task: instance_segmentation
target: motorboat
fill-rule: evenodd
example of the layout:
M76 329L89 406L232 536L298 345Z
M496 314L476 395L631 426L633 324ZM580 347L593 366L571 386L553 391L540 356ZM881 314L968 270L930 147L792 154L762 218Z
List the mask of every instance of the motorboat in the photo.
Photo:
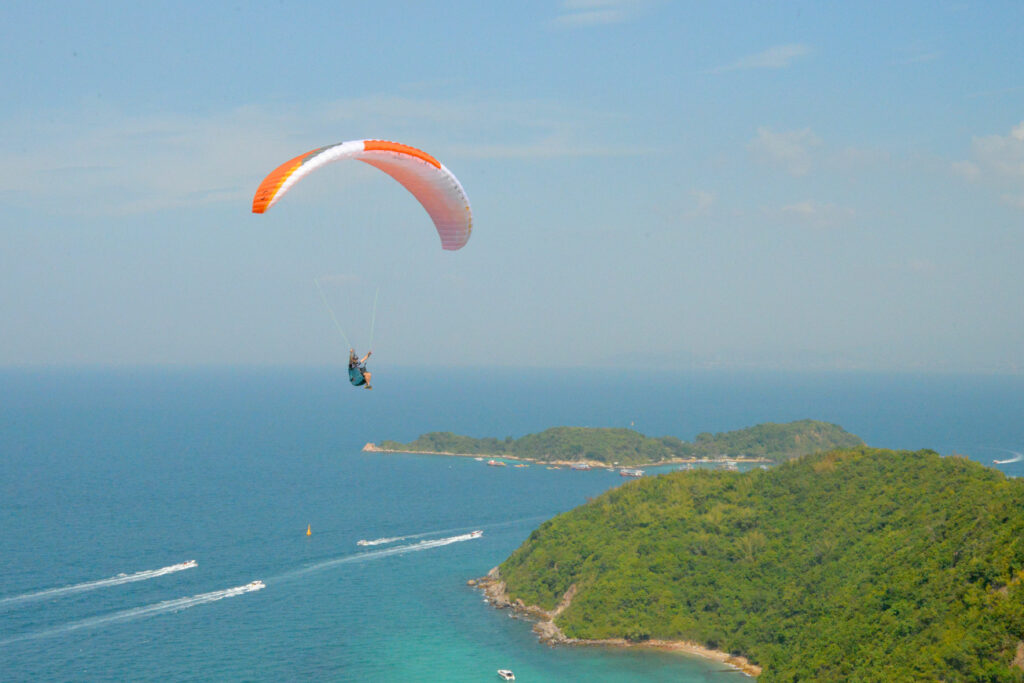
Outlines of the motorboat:
M477 538L482 537L482 536L484 532L481 530L474 530L469 534L471 538Z
M506 681L514 681L515 677L514 673L510 670L506 669L498 669L497 673L499 677Z
M266 587L262 580L255 580L244 586L247 591L253 591L263 589Z

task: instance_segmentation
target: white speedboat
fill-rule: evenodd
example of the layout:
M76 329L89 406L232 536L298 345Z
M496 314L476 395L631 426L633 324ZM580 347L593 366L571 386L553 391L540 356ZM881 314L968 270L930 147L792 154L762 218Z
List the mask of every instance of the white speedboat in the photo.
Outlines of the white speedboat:
M506 681L514 681L515 677L514 673L510 670L506 669L498 669L497 673L499 677Z
M265 584L260 580L255 580L244 586L247 591L251 591L263 589L265 588Z
M471 538L478 538L482 536L484 532L481 530L475 530L470 533Z

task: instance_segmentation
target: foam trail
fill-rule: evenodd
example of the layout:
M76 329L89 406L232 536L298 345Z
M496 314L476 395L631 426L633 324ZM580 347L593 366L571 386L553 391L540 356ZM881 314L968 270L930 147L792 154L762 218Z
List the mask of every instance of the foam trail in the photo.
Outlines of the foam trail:
M357 545L374 545L401 540L415 539L439 534L450 533L467 528L467 526L447 529L430 531L387 539L379 539L362 543L357 543ZM480 529L488 529L504 527L532 521L549 519L552 515L539 515L531 517L518 519L484 525L478 525Z
M114 577L46 590L0 599L0 609L18 604L34 601L58 598L77 593L151 579L184 570L197 567L197 563L194 559L184 562L153 570L147 570L129 574L120 574Z
M344 564L367 561L384 557L432 549L480 537L471 533L431 540L377 550L359 553L321 562L275 577L279 580L293 578L317 571Z
M993 464L1007 464L1019 462L1024 459L1024 454L1014 451L1008 451L1010 450L1006 451L1014 455L1015 457L1009 459L1003 460L993 460ZM999 450L1005 450L1004 448Z
M357 545L364 546L373 546L387 544L399 541L405 540L411 536L398 536L400 537L382 538L377 539L366 541L368 540L361 540L357 542Z
M245 585L193 596L170 600L131 609L104 616L96 617L38 632L19 636L0 641L0 646L19 641L49 637L83 629L92 628L131 621L174 611L178 611L263 589L266 585L258 580Z

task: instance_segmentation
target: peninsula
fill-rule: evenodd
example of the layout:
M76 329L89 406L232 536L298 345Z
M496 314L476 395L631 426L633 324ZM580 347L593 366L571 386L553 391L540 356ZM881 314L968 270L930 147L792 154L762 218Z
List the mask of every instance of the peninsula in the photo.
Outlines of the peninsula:
M509 557L480 582L492 604L515 609L538 620L537 630L551 643L627 644L675 648L718 658L766 681L829 680L961 680L1024 681L1024 482L961 457L941 457L933 451L895 451L862 447L810 455L773 468L738 474L705 470L677 472L629 483L544 523Z
M858 437L833 424L812 420L803 420L784 424L766 423L744 429L714 434L701 432L692 443L673 436L652 438L630 429L574 427L557 427L516 439L476 438L445 432L428 433L407 444L391 441L365 445L364 451L502 457L551 464L585 463L597 466L625 466L652 465L712 459L728 459L782 462L799 456L834 448L862 446L864 442Z

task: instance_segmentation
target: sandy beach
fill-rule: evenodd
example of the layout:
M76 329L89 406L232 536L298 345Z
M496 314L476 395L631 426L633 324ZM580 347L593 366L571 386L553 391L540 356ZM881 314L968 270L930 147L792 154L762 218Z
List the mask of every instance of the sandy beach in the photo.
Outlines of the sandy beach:
M750 677L759 677L762 668L750 662L746 658L706 647L702 644L690 641L674 641L657 639L635 642L619 638L609 639L578 639L566 637L553 621L570 605L576 591L575 585L571 586L554 610L548 611L532 605L526 605L520 600L511 601L499 572L496 566L484 578L469 580L469 584L482 590L488 603L499 609L509 609L535 621L534 629L541 641L553 645L618 647L650 649L683 653L716 661L733 668Z

